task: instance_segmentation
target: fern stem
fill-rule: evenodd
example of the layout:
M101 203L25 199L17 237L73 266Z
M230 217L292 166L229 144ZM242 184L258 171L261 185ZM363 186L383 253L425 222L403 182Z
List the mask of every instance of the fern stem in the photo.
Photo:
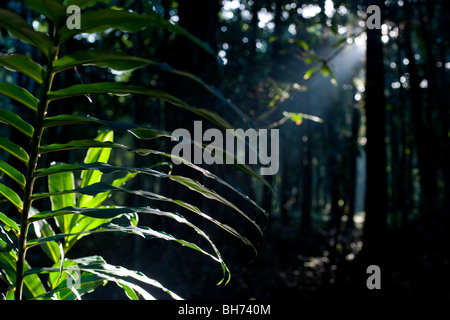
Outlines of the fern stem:
M45 78L40 95L36 119L35 128L30 147L30 156L27 169L25 190L24 191L24 200L23 209L21 213L21 225L18 243L18 259L16 263L16 281L15 300L22 300L24 273L24 267L27 247L26 246L28 230L30 224L28 220L31 207L35 176L34 176L39 156L38 150L40 145L44 128L43 124L49 103L48 98L48 94L51 89L55 73L52 70L52 65L58 54L59 49L58 47L53 57L49 58Z

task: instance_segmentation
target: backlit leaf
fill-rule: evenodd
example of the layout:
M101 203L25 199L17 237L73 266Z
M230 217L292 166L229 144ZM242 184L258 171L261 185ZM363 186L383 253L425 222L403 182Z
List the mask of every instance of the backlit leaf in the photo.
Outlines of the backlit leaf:
M217 260L221 263L224 275L224 277L221 282L225 280L229 282L229 271L221 257L221 255L215 245L207 235L199 228L184 218L184 217L177 213L162 211L158 209L149 207L126 207L104 208L95 209L89 208L68 207L57 210L51 211L44 211L36 214L29 218L30 222L38 221L44 219L48 219L60 216L74 214L79 214L94 218L105 219L111 219L122 215L136 212L167 217L173 219L179 223L184 224L193 229L206 240L207 240L216 253Z
M0 212L0 221L1 221L7 226L13 230L17 234L15 235L19 234L20 230L19 227L16 222L11 219L4 214L5 213Z
M0 160L0 171L4 172L7 175L17 183L22 189L25 187L26 181L25 177L20 172L10 165L2 160Z
M42 52L48 57L54 54L56 49L51 40L46 34L36 31L20 16L8 10L0 9L0 27L7 29L12 36L24 42L32 44Z
M55 263L59 262L62 256L60 248L61 244L55 241L49 241L41 243L41 247L50 259ZM45 220L41 220L33 223L34 230L38 238L42 239L48 237L54 236L55 232L49 223Z
M83 9L94 6L95 5L98 3L108 3L112 1L110 0L64 0L64 6L68 7L68 6L72 5L76 5L82 9Z
M319 66L314 66L316 67L313 67L306 71L304 76L303 79L306 80L310 79L312 75L316 73L319 69Z
M24 2L27 7L45 16L54 22L58 28L59 27L66 23L65 22L67 17L66 14L66 10L59 0L19 0Z
M129 94L138 94L153 97L190 111L197 114L223 128L231 128L231 125L217 114L209 110L190 106L183 101L161 90L152 90L140 86L117 83L103 82L105 83L100 83L81 85L74 85L68 88L50 92L48 95L50 101L60 99L83 95L104 93L102 94L114 94L118 95Z
M157 64L150 60L131 56L118 52L103 50L80 50L67 54L53 62L53 71L58 72L78 66L83 65L95 65L101 67L107 67L119 71L131 70L149 65L150 64Z
M182 27L174 23L169 21L153 12L143 15L123 10L115 10L110 8L84 12L83 11L81 29L69 29L63 25L58 31L60 44L77 34L100 32L110 29L116 29L129 32L136 32L140 30L151 26L163 28L180 35L185 36L210 54L215 55L212 49L205 43L201 41Z
M90 195L96 195L114 192L125 192L130 194L140 196L152 200L169 202L186 209L197 214L203 218L215 224L236 237L251 247L256 251L251 242L240 234L234 229L229 226L224 224L208 215L204 213L197 207L181 200L176 200L163 196L159 194L144 190L131 190L118 186L110 185L100 182L82 188L78 188L61 192L61 194L70 193L78 193ZM35 194L35 199L40 199L54 195L55 193L44 194ZM219 196L210 190L207 192L213 193L215 197ZM226 201L224 198L222 201Z
M109 159L111 151L111 148L89 148L83 163L107 163ZM81 182L81 188L95 183L100 182L101 178L103 174L99 171L95 170L82 171ZM108 131L106 132L102 132L96 137L96 141L105 142L107 141L112 142L113 140L113 131ZM91 196L81 195L77 201L77 205L81 207L85 206L86 202L93 198Z
M102 120L89 116L58 115L60 116L48 117L44 120L44 127L58 126L63 125L86 124L97 124L102 125L111 129L118 132L125 132L127 131L131 133L135 136L140 139L153 139L163 137L171 138L171 133L167 131L145 126L136 125L127 123Z
M23 209L23 206L21 198L16 194L13 190L1 183L0 184L0 194L2 195L9 201L20 211Z
M48 185L50 193L55 193L61 191L70 190L74 188L74 177L72 172L63 172L48 176ZM51 197L51 202L52 210L57 210L66 207L75 205L75 194L64 194L62 195L56 195ZM72 224L73 216L62 216L56 218L59 228L64 232L69 232L70 228Z
M0 109L0 122L2 122L7 123L27 136L27 137L32 138L34 132L34 128L15 113L11 111L4 109Z
M27 107L36 113L39 100L30 93L25 89L16 85L8 83L0 83L0 93L9 97L13 99Z
M28 155L23 148L11 142L7 139L0 137L0 148L3 149L21 161L27 165L29 160L29 156Z
M244 123L252 125L252 120L246 115L233 103L222 94L222 92L213 86L207 84L200 78L189 72L179 70L174 68L166 63L157 62L152 60L136 57L117 52L102 50L96 49L98 50L82 50L67 54L59 59L54 61L53 66L53 71L57 72L81 65L95 65L101 67L107 67L118 71L129 70L144 67L148 65L152 65L157 67L162 71L178 75L189 79L200 85L240 116Z

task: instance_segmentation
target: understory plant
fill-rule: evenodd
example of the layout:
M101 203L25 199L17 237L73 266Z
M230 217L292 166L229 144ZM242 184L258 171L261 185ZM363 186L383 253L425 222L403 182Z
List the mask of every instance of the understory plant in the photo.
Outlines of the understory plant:
M260 228L243 210L209 187L192 177L172 174L172 155L162 150L132 147L115 141L115 135L128 135L128 140L170 139L171 133L165 130L145 125L106 120L82 113L83 107L75 113L64 113L48 115L55 101L98 94L121 95L144 95L192 112L222 128L231 127L224 119L210 110L192 106L167 92L121 82L103 82L76 84L60 89L54 89L55 75L85 65L109 68L120 71L128 71L149 66L159 67L160 72L169 72L195 82L234 109L219 92L194 75L174 69L166 64L114 51L95 49L70 51L61 49L69 39L114 29L133 33L148 27L157 27L185 37L212 54L212 50L184 29L154 13L140 14L111 7L96 9L96 1L64 0L22 0L23 4L46 18L48 22L48 32L37 31L21 16L9 10L0 9L0 27L6 29L12 37L35 47L39 52L40 61L34 56L15 53L0 55L0 66L23 74L34 81L37 89L31 92L15 83L0 83L0 94L8 98L9 103L0 105L0 123L2 132L18 131L23 138L19 141L12 141L7 134L0 136L0 279L8 289L2 293L4 299L80 299L84 295L109 282L117 284L130 299L154 299L145 286L149 285L161 289L175 299L182 298L142 272L111 264L100 256L71 257L70 250L85 236L109 232L131 234L148 239L159 239L176 242L217 262L223 272L222 284L230 280L230 272L213 240L203 229L190 221L189 217L176 210L166 212L154 203L169 203L209 221L253 248L253 244L234 228L219 221L189 202L171 198L154 190L130 189L126 184L137 176L170 181L228 207L230 211L241 215L260 232ZM203 240L198 243L184 239L139 223L139 215L164 217L193 230ZM104 129L90 139L76 139L77 130L69 137L58 137L66 143L55 143L53 137L47 133L50 128L68 126L96 126ZM146 167L137 167L114 164L110 156L113 149L125 153L132 153L148 158ZM181 158L176 158L186 166L224 188L248 200L245 195L211 172ZM121 203L110 204L111 194L121 193L152 201L150 205L136 207ZM80 149L85 150L84 162L60 163L52 161L52 155L62 152L73 152ZM68 29L66 8L73 4L78 5L82 10L81 29ZM27 252L39 249L52 261L46 266L32 266L27 261ZM239 169L261 180L250 168L244 165L234 165ZM48 210L41 211L33 204L38 201L47 201ZM250 200L253 206L264 215L264 210ZM26 117L20 112L31 113L32 117ZM113 180L104 178L115 173Z

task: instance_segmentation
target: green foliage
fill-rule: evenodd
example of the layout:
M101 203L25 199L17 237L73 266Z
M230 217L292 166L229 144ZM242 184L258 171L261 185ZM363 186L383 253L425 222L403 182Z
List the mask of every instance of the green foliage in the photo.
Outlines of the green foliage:
M109 282L117 284L130 299L154 299L143 285L152 285L176 299L180 297L143 273L108 264L101 256L91 256L74 259L66 257L81 238L105 232L131 234L147 239L160 239L177 243L197 252L218 263L223 272L223 278L219 283L230 281L230 272L215 244L206 232L179 212L165 211L153 206L136 207L111 204L110 196L114 193L123 193L162 203L169 203L185 209L214 224L254 249L253 243L232 227L219 221L192 204L147 190L134 190L124 185L138 175L171 181L206 198L222 204L243 217L261 233L260 226L235 204L195 179L158 170L162 166L173 167L170 163L149 161L147 167L133 167L109 164L112 150L144 156L151 155L171 159L171 155L160 150L138 148L115 142L115 132L136 140L171 138L171 132L143 125L105 120L82 114L82 108L73 114L65 113L49 116L47 112L52 108L53 101L91 94L127 95L140 94L166 102L196 114L223 128L231 128L230 124L217 114L209 110L192 106L164 91L148 89L142 86L110 82L78 84L58 90L52 90L55 74L84 65L89 65L127 71L152 65L166 72L177 74L199 84L222 101L227 101L220 92L192 74L177 70L166 64L105 50L80 50L59 55L61 44L78 34L100 32L113 29L135 32L148 27L158 27L186 37L206 51L213 52L209 47L181 27L166 20L155 13L144 15L109 8L97 10L91 9L97 2L106 3L110 1L76 0L57 1L53 0L23 1L24 5L52 20L54 29L48 34L35 31L22 17L8 10L0 9L0 26L6 29L13 37L36 47L46 57L46 66L36 63L37 58L16 54L0 56L0 65L10 70L19 72L32 79L40 86L34 94L16 84L0 83L0 93L33 111L29 118L19 113L14 106L0 109L0 122L22 134L26 140L18 144L5 137L0 137L0 147L6 156L0 163L0 172L10 179L12 186L0 183L0 198L3 204L8 203L16 208L0 213L0 278L9 287L3 296L7 299L79 299L85 294ZM198 243L139 224L139 214L168 218L191 229L204 240ZM43 134L51 127L83 124L103 127L95 138L83 139L72 135L67 143L56 143ZM65 27L65 8L73 3L83 8L82 30L70 30ZM83 163L55 163L51 162L53 153L78 149L87 150ZM26 260L26 251L39 246L52 263L47 267L30 267ZM212 173L182 159L178 159L207 178L248 200L246 196ZM50 199L50 210L40 212L33 205L33 201ZM46 181L38 178L47 178L48 192L36 192L34 185ZM234 165L240 170L260 179L251 169L243 165ZM115 179L104 179L104 174L120 173ZM257 204L249 200L257 209L265 213ZM229 107L239 112L233 104L226 102ZM211 249L203 248L206 242ZM34 117L33 121L27 122L30 117ZM23 194L17 194L18 187Z

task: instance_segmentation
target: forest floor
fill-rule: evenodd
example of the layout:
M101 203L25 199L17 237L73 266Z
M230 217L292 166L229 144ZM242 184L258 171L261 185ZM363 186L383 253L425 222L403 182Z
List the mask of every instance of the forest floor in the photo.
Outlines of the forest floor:
M442 299L450 301L450 275L449 271L450 255L448 251L449 235L444 232L445 226L434 223L427 225L416 221L404 229L381 236L386 237L388 245L385 250L384 260L381 266L381 290L369 290L366 283L368 278L367 267L377 263L363 253L362 231L356 228L349 231L339 232L320 229L309 236L306 241L301 241L294 235L298 233L288 227L274 227L266 234L264 243L259 250L259 258L249 265L243 266L236 272L235 279L239 285L232 285L233 298L272 300L317 301L323 299L357 300L378 299L385 301Z
M224 251L233 252L237 259L226 260L233 276L227 285L216 286L220 271L215 263L208 264L197 255L186 254L186 249L179 246L170 246L166 243L143 242L140 252L142 271L152 277L157 279L166 286L186 299L203 300L286 300L303 302L335 300L356 301L379 299L387 301L435 299L436 298L450 300L450 275L449 271L450 255L448 251L449 235L445 233L445 226L437 224L426 225L415 221L407 227L382 236L386 238L385 260L381 266L381 290L368 290L366 283L368 277L367 266L378 263L363 255L362 230L355 228L351 230L337 232L333 230L318 229L302 240L298 238L298 228L273 224L265 232L264 239L258 247L258 256L252 262L250 255L236 253L236 248L229 243ZM123 292L108 285L87 296L88 299L124 299ZM118 255L118 247L103 246L106 251L104 256L111 263L128 264L123 260L114 261ZM126 247L122 250L129 253L133 251L132 247ZM166 299L169 297L156 295L159 298ZM134 261L131 253L129 262Z

